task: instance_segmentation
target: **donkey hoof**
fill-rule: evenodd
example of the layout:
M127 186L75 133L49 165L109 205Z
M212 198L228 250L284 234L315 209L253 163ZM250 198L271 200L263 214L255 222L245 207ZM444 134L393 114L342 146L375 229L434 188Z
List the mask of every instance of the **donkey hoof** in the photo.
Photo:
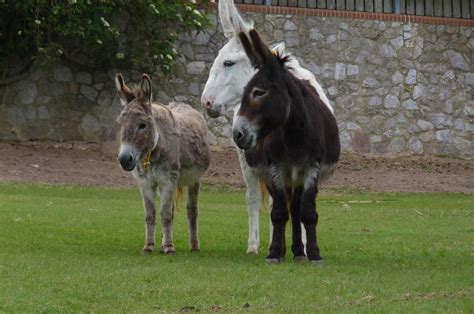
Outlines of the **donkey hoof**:
M276 254L269 254L266 258L266 262L269 264L277 264L283 262L285 258L284 259L284 255Z
M149 254L153 252L154 248L154 244L147 244L147 246L146 244L142 250L142 253L145 254Z
M189 245L190 247L191 252L199 252L200 250L200 248L199 241L190 241Z
M283 262L283 258L271 258L267 257L265 260L267 264L281 264L279 263Z
M310 260L310 264L315 266L319 266L324 265L324 263L323 259L318 259L320 260Z
M299 256L294 256L294 262L299 263L305 262L309 259L304 255L297 255Z
M174 255L176 252L174 246L170 245L166 245L168 246L161 246L160 251L160 253L167 255Z
M247 250L247 255L252 256L257 256L258 254L258 246L249 246Z

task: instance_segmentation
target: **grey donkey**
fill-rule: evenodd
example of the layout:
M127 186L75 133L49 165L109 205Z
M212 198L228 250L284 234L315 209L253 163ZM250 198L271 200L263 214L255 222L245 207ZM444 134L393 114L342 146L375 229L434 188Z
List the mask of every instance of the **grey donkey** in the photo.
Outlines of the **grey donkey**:
M172 103L167 106L157 103L152 103L152 86L150 78L144 73L139 87L131 89L125 84L123 76L119 72L115 79L116 87L120 95L124 108L118 119L120 126L120 150L118 158L123 170L132 172L137 181L142 196L145 214L146 232L144 252L153 252L155 245L155 221L156 215L155 198L158 191L160 198L160 212L163 236L160 251L165 254L175 253L173 238L174 195L180 187L188 187L187 212L190 239L190 247L192 251L199 251L198 228L197 224L198 214L198 200L200 189L200 178L207 169L210 162L210 149L207 137L207 123L201 114L187 104Z

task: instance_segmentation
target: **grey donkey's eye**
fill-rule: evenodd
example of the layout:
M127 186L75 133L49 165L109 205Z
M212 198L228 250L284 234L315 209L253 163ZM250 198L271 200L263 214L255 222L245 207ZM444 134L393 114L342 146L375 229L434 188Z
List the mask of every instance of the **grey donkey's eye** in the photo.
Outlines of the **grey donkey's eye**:
M236 64L234 63L236 62L230 61L225 61L224 63L224 67L230 67Z
M148 126L144 123L140 123L138 127L139 130L143 130Z

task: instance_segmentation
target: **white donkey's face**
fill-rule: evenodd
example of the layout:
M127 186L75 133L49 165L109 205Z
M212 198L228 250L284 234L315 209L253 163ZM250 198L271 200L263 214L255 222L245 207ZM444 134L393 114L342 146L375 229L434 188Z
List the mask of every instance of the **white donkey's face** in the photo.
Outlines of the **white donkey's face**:
M220 51L211 68L210 73L201 98L201 102L207 113L210 117L215 118L223 114L240 103L243 93L244 88L250 79L252 78L256 71L251 65L249 60L239 40L235 37L231 37L227 43Z

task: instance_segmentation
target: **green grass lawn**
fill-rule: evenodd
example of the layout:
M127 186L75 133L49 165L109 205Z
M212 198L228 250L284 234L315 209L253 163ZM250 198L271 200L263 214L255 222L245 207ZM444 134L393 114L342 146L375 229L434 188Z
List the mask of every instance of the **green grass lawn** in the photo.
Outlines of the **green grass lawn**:
M201 252L197 254L188 253L185 205L181 205L175 219L175 243L177 251L176 256L141 255L144 235L144 223L140 197L137 189L123 190L95 188L0 184L0 312L54 312L63 311L126 312L179 311L184 308L202 311L246 311L311 312L318 311L437 312L474 312L474 197L460 194L422 194L361 192L340 190L319 197L319 241L325 265L293 264L290 253L282 265L267 265L264 260L268 245L268 213L261 213L261 247L259 256L246 256L247 216L243 191L227 191L205 188L201 200L200 229Z

